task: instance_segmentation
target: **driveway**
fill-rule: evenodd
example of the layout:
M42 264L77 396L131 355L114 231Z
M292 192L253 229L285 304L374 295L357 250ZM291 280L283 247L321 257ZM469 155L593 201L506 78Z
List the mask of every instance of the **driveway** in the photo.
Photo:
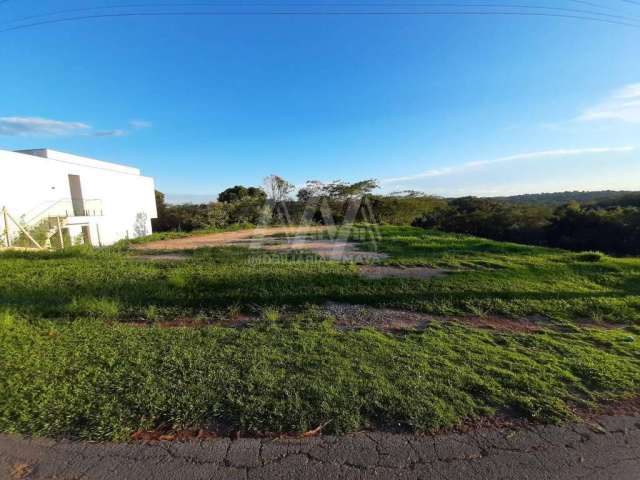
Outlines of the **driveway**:
M312 234L318 234L329 230L329 227L321 226L295 226L293 227L283 226L281 227L273 227L253 228L234 231L197 235L173 239L159 240L140 244L132 245L132 249L139 250L189 250L203 247L235 245L240 244L250 239L257 239L277 235L281 236L294 237Z

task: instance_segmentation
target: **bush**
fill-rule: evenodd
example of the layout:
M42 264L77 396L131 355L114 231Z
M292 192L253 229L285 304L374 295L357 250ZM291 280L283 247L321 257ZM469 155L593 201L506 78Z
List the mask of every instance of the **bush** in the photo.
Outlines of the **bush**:
M600 252L583 252L585 253L581 253L574 256L575 260L585 262L598 262L604 258L604 255Z
M377 223L396 225L412 225L416 220L445 208L447 204L446 200L440 198L428 196L373 196L368 198L373 218Z
M602 208L572 203L553 210L549 207L514 204L488 199L467 197L450 201L446 208L439 209L421 217L414 225L429 228L436 228L444 231L468 234L503 241L563 248L576 251L600 251L617 255L633 255L640 254L640 207L622 207Z
M73 316L83 316L102 319L116 319L120 312L120 306L118 302L111 299L90 297L75 297L67 306L67 312Z

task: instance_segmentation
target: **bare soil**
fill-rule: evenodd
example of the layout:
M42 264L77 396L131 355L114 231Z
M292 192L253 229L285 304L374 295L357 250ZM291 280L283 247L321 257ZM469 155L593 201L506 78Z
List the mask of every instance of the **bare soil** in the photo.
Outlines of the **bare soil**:
M501 332L516 333L536 333L544 330L565 331L566 327L553 323L543 316L531 316L523 318L512 318L494 315L480 316L440 316L405 310L386 308L378 308L362 305L328 302L322 306L322 311L335 319L335 327L342 330L356 330L364 328L373 328L381 331L395 333L424 331L430 324L441 324L452 323ZM172 320L164 320L152 322L126 322L127 325L143 328L154 326L162 328L201 328L213 325L234 328L245 328L263 321L259 313L238 313L229 317L201 318L180 317ZM586 328L603 329L625 329L626 325L605 325L578 322L575 324ZM284 313L281 319L286 320L291 315Z
M324 311L336 318L336 327L346 329L373 328L385 331L422 331L430 324L434 322L446 323L450 322L462 324L478 328L485 328L500 331L518 333L531 333L554 327L546 319L534 317L519 319L513 319L505 317L493 316L480 317L474 316L459 316L454 317L430 315L411 311L390 309L382 309L359 305L343 304L330 302L324 305Z
M169 254L147 255L148 254L142 255L138 255L131 257L137 260L148 261L187 261L191 256L183 254L176 253L178 254Z
M501 331L517 333L531 333L539 331L545 328L554 328L548 321L531 318L512 319L504 317L494 316L477 317L473 316L467 317L458 317L450 319L455 322L478 328L483 328Z
M295 238L265 245L264 249L272 251L307 251L317 255L326 260L363 262L387 258L386 254L376 252L362 251L357 248L357 244L349 242L334 240L308 240L298 237Z
M212 246L240 246L277 252L285 252L300 251L312 253L325 260L365 262L387 258L386 254L376 252L360 251L355 243L338 240L308 238L309 235L330 231L332 227L316 226L306 227L282 227L260 228L195 236L177 239L161 240L133 246L137 250L147 251L170 250L186 250ZM182 260L188 257L177 254L167 254L165 255L142 255L134 257L145 260Z
M298 226L296 227L275 227L250 229L227 232L208 234L182 238L155 241L143 244L133 245L132 248L138 250L188 250L210 246L221 246L228 245L243 239L252 239L275 235L281 235L294 236L313 233L320 233L329 230L329 227L321 226Z
M386 331L395 331L399 330L408 331L415 331L424 330L428 324L438 319L433 316L409 311L388 309L382 309L359 305L329 302L324 305L323 310L328 314L336 318L336 327L346 329L373 328Z

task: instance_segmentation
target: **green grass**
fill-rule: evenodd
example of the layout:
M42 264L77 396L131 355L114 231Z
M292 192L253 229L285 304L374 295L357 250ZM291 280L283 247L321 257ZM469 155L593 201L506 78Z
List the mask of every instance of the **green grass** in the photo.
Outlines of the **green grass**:
M570 407L625 395L640 386L640 341L626 331L583 331L574 333L504 334L449 325L435 325L424 332L395 338L375 331L341 332L310 312L288 323L269 321L247 330L212 327L201 329L136 328L89 319L73 322L40 321L32 323L5 314L0 332L1 401L0 406L0 430L52 436L66 435L89 439L126 439L135 429L168 428L197 428L221 424L248 431L304 431L331 420L328 431L345 432L367 427L402 425L417 431L450 426L464 419L506 410L528 418L554 422L572 417Z
M183 262L152 262L137 260L125 246L98 251L75 249L53 253L6 252L0 258L0 431L121 440L137 429L214 427L217 423L246 431L303 431L329 421L328 431L345 432L367 427L403 426L418 431L451 426L465 419L502 412L539 421L556 422L571 418L572 407L640 394L640 258L614 258L592 252L581 254L498 242L403 227L381 227L374 244L363 227L352 232L363 248L388 252L387 264L437 266L454 271L449 275L424 281L405 279L366 280L358 275L357 265L311 260L310 255L273 254L236 247L200 249ZM509 315L515 317L538 314L563 323L564 329L522 334L476 329L450 323L434 323L423 332L395 336L371 330L338 331L316 306L330 300L410 309L439 314ZM250 328L236 329L213 325L199 329L131 326L130 320L160 321L192 317L214 321L245 310L261 312L262 321ZM611 330L583 328L586 320L626 327Z
M601 256L594 262L592 253L587 256L561 251L427 231L408 227L382 227L377 243L363 242L362 247L386 252L391 256L381 263L442 267L454 271L449 275L429 281L406 279L367 280L359 276L356 265L331 262L309 261L310 255L269 255L264 252L237 247L200 249L187 262L144 262L135 259L125 250L114 249L96 252L84 250L49 254L11 253L0 254L0 302L16 311L51 317L104 316L105 306L109 316L130 319L144 319L150 305L155 319L201 314L213 316L233 305L240 305L246 310L256 306L295 307L332 301L396 307L443 315L484 313L519 317L537 314L560 320L593 320L625 324L640 323L640 259ZM356 229L353 236L364 238L363 229ZM88 307L96 305L95 315Z

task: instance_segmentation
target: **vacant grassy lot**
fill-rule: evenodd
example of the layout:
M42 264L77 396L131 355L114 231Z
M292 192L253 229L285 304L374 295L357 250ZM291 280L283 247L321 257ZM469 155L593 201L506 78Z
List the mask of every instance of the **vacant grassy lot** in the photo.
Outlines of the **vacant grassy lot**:
M0 411L0 430L99 439L123 439L138 429L214 428L221 425L246 431L302 431L330 421L326 430L341 432L376 426L401 426L419 430L451 426L466 418L503 412L543 421L557 421L572 416L572 407L640 394L640 258L617 259L595 254L581 254L489 241L410 228L383 227L374 243L362 227L352 232L363 248L390 254L385 264L444 267L454 273L426 280L401 278L367 279L359 275L357 265L315 260L308 255L273 254L237 247L198 249L186 261L140 261L126 248L44 254L7 253L0 255ZM526 334L476 329L447 321L433 322L424 331L393 335L370 330L344 331L333 328L333 319L317 307L328 301L384 306L444 315L544 316L559 327ZM265 320L244 330L224 327L226 321L243 313L261 315ZM163 321L188 318L210 325L202 328L160 328Z

